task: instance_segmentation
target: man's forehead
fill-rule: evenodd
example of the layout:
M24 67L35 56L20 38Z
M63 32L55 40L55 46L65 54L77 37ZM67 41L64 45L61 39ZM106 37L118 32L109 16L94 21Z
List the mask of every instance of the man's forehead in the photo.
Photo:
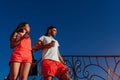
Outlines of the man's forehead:
M55 28L51 29L56 31L58 29Z

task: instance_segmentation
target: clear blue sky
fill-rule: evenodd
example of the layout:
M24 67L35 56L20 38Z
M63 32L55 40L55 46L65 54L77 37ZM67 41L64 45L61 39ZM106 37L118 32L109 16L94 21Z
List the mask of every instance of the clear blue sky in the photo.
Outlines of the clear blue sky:
M0 38L1 36L0 43L1 44L0 51L0 79L7 75L9 71L9 66L8 64L12 51L9 47L9 38L12 32L20 22L24 22L25 21L29 23L31 27L31 33L32 45L36 42L39 37L45 33L46 29L49 25L53 25L57 27L58 31L57 37L56 38L59 42L61 55L119 55L120 53L120 1L118 0L0 0ZM41 52L39 51L34 54L36 59L42 58L41 57Z

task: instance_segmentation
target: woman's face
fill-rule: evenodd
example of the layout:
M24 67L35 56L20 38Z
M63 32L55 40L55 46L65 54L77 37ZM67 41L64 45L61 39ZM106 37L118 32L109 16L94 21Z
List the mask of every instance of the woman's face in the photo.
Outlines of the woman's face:
M25 29L28 34L30 32L30 28L29 24L26 24L24 29Z

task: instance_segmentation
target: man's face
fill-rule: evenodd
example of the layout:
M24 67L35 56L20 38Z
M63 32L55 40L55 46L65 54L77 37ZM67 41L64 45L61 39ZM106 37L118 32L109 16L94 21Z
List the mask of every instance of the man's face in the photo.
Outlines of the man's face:
M57 32L56 28L52 28L54 29L51 29L51 34L54 38L55 37Z

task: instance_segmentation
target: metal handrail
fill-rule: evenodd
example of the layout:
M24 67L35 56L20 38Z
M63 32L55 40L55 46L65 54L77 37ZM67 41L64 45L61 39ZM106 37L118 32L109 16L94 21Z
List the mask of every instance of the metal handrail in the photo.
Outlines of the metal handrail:
M66 64L69 68L69 73L72 79L73 80L120 80L120 55L64 55L62 56L64 60L66 63ZM43 80L43 78L41 74L41 59L39 60L37 60L37 71L38 71L37 75L35 75L33 76L33 80Z

